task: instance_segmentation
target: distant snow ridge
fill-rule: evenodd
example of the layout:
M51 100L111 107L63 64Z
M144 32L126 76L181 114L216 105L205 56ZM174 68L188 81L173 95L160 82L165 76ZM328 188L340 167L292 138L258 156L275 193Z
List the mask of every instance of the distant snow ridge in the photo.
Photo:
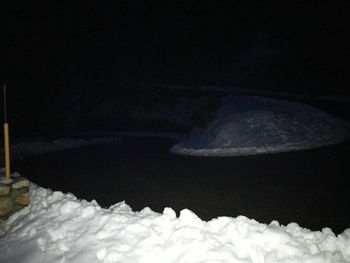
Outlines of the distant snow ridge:
M34 154L40 154L44 153L76 148L92 145L110 142L117 141L121 141L120 137L116 137L114 133L114 136L105 137L99 138L63 138L52 140L43 140L35 142L22 142L14 144L11 148L11 154L13 158ZM0 151L0 158L3 158L3 153Z
M229 96L224 98L220 107L216 113L213 121L203 130L193 130L190 135L178 142L170 151L181 154L211 156L230 156L280 152L305 149L329 145L344 141L349 135L349 125L341 120L336 118L325 112L313 107L299 103L254 96Z
M350 228L337 236L328 228L315 232L301 227L293 222L284 227L275 220L267 225L242 216L234 218L228 217L220 217L207 222L203 221L192 212L186 209L182 210L177 218L175 211L170 208L165 208L163 213L157 213L148 208L138 212L133 212L129 206L123 202L115 204L108 209L103 209L94 201L90 202L78 200L74 195L51 191L32 184L30 188L31 198L31 204L27 207L13 215L9 219L0 229L0 262L13 263L87 263L99 262L108 263L116 262L131 263L152 263L156 262L169 263L204 263L209 262L264 263L343 263L350 262Z

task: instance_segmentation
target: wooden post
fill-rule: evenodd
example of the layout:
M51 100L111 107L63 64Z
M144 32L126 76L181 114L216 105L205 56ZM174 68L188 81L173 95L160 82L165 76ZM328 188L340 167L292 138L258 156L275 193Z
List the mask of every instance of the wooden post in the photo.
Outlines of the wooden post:
M9 134L9 126L7 122L7 114L6 95L6 84L3 85L3 90L4 98L3 96L4 102L4 122L3 126L4 136L4 152L5 170L5 175L8 179L9 178L11 173L10 170L10 153Z

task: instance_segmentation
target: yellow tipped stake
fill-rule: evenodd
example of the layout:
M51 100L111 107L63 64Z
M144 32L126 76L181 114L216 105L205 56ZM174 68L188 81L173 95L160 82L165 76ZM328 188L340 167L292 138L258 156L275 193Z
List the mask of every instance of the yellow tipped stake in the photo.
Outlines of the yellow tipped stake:
M3 96L4 102L4 122L3 126L4 136L4 152L5 170L5 176L8 178L10 178L10 173L11 175L10 168L10 153L9 134L9 126L7 122L7 114L6 95L6 84L4 84L3 86L3 90L4 98Z

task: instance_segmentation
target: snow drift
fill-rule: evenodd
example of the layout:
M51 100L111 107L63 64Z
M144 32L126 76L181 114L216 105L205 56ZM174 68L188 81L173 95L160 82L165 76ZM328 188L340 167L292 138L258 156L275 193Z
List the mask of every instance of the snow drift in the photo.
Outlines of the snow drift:
M69 262L75 263L96 262L110 263L115 262L131 263L144 262L182 263L189 262L193 263L197 262L278 263L276 262L293 263L299 262L312 263L334 262L341 263L350 262L350 228L336 237L330 228L325 228L321 231L313 232L294 223L284 226L275 221L267 225L242 216L234 218L226 217L220 217L207 222L203 221L188 209L182 210L178 218L172 208L165 208L163 213L157 213L148 208L136 213L124 202L117 203L108 209L103 209L94 201L90 202L78 200L74 195L55 192L31 184L30 191L32 200L30 205L12 216L0 229L0 262L12 263Z
M325 112L313 107L299 103L254 96L228 96L223 99L221 105L215 114L214 119L204 130L194 129L189 136L185 137L171 149L172 152L182 154L212 156L229 156L279 152L306 149L334 144L342 141L348 137L349 133L349 125L341 120L336 118Z

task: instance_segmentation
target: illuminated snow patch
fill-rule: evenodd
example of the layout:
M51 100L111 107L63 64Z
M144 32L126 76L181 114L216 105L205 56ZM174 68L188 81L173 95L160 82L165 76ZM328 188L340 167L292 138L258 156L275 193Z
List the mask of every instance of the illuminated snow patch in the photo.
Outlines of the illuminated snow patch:
M170 151L181 154L211 156L227 156L246 155L289 151L314 148L334 144L343 141L349 136L349 125L341 120L334 117L327 113L313 107L299 103L261 97L247 96L229 96L224 98L220 107L212 120L204 130L194 129L191 134L179 141Z
M276 220L267 225L242 216L234 218L228 217L220 217L207 222L203 221L188 209L181 210L178 218L173 208L165 208L163 213L157 213L148 208L136 213L124 202L117 203L108 209L103 209L94 201L90 202L78 200L74 195L51 191L32 184L30 188L32 202L30 206L13 215L0 230L0 262L14 263L29 262L72 262L76 263L97 262L111 263L116 262L130 263L145 262L182 263L189 262L193 263L198 262L274 263L280 262L289 263L304 262L309 263L338 262L350 262L350 228L337 236L328 228L316 232L300 227L296 222L283 227Z

